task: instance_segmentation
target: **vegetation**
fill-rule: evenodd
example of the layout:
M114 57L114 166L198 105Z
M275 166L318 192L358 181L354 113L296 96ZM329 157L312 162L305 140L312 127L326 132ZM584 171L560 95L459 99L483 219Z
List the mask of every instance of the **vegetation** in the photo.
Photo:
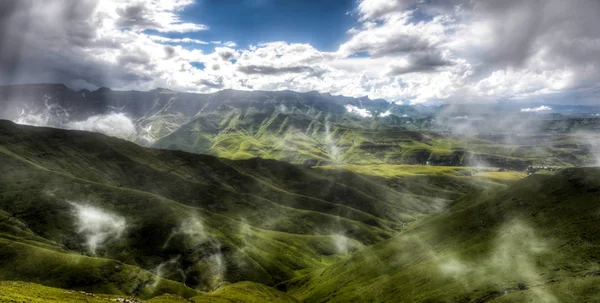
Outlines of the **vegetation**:
M600 169L566 169L554 176L542 175L530 176L505 189L467 195L450 204L443 213L415 223L405 233L367 248L326 268L317 270L302 277L281 284L280 288L285 289L299 299L306 302L393 301L461 302L466 301L514 301L556 302L597 298L598 253L594 248L599 244L598 227L595 223L600 207L597 203L600 190Z
M526 301L551 302L598 299L598 227L600 170L595 168L566 168L553 172L543 169L532 175L493 167L438 166L395 164L332 164L313 167L260 158L235 160L172 150L145 148L127 141L93 133L24 126L0 120L0 281L0 301L66 302L73 301L101 302L121 299L155 302L347 302L351 301L410 302Z
M270 160L254 159L234 161L202 155L143 148L129 142L92 133L22 126L2 121L0 125L0 157L3 164L0 168L0 192L2 253L1 272L3 279L24 280L57 287L113 294L125 294L146 297L165 292L191 296L189 287L207 291L215 289L223 282L252 281L270 285L300 276L310 270L323 267L363 247L389 238L402 229L402 225L426 214L435 212L454 197L466 194L468 190L444 190L435 195L386 186L373 179L342 169L316 169ZM157 276L174 281L156 284ZM101 230L89 230L86 225L99 225ZM424 182L416 180L406 180L410 185ZM466 184L470 181L448 176ZM474 181L471 190L480 186Z
M20 282L6 281L0 283L0 302L17 302L52 303L77 302L100 303L112 302L131 303L193 303L214 302L218 303L245 302L259 302L290 303L297 302L295 299L287 295L272 288L262 285L249 282L243 282L224 286L212 293L203 293L187 299L180 296L169 294L158 296L146 301L136 298L124 296L104 295L79 291L61 289L43 286L38 284Z

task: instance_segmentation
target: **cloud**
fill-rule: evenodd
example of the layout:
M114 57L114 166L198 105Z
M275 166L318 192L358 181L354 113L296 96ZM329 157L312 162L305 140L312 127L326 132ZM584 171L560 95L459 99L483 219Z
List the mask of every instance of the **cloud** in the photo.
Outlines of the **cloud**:
M542 105L542 106L535 108L523 108L519 111L524 112L534 112L551 111L552 109L552 108L548 106Z
M112 113L105 115L98 115L92 116L83 121L77 121L66 124L65 127L69 129L82 130L102 133L111 136L122 138L129 138L136 134L136 129L131 119L122 113Z
M228 47L235 47L238 45L234 42L232 41L228 41L222 44L225 46Z
M172 0L148 1L138 0L123 4L117 2L105 1L106 13L116 13L115 25L119 28L125 28L134 30L139 32L150 29L162 32L178 32L180 33L206 30L207 26L200 24L182 22L176 13L179 10L193 2L188 0Z
M449 59L445 57L443 53L434 51L427 51L423 52L415 52L408 55L400 65L391 65L388 75L398 75L410 73L423 72L434 72L439 70L440 68L453 65L453 62Z
M379 117L386 117L391 115L391 110L388 110L384 112L379 114Z
M368 117L372 117L372 113L366 109L357 107L352 105L345 105L345 107L348 113L354 114L361 117L365 118Z
M208 87L218 89L220 89L224 87L223 78L221 77L217 77L213 79L203 79L199 80L198 84Z
M341 45L338 52L346 56L358 53L367 53L373 56L385 56L410 53L414 51L426 51L431 49L435 49L437 44L443 41L444 37L444 28L441 17L431 22L410 23L411 11L402 11L379 23L371 21L367 21L363 23L361 28L351 30L352 37L346 42Z
M152 35L147 36L153 41L161 43L165 43L180 44L184 43L185 44L207 44L209 43L201 40L188 38L171 38Z
M272 75L276 75L292 73L306 73L317 76L322 74L324 72L315 69L309 66L299 66L279 67L267 66L249 65L247 66L239 66L238 70L246 74L255 74Z
M360 0L353 14L358 22L333 52L322 51L310 44L275 41L240 47L235 42L215 39L209 43L183 34L210 29L201 22L184 20L182 13L194 0L138 0L134 1L64 0L5 0L0 6L0 83L49 82L66 84L74 88L94 88L105 86L117 89L150 89L161 87L193 92L213 92L222 88L269 90L317 91L356 97L367 95L373 99L382 98L395 102L415 103L430 102L495 102L514 99L519 102L540 101L558 103L599 103L600 66L597 55L600 51L600 2L593 0L502 1L486 0ZM199 69L193 62L201 63L207 68ZM206 51L206 45L217 46L211 51ZM176 33L176 36L155 33Z

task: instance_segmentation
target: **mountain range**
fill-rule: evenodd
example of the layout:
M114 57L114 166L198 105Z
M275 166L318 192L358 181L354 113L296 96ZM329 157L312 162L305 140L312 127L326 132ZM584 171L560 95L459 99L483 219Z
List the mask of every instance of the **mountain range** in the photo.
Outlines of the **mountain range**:
M231 159L247 159L258 157L311 166L334 164L410 164L464 166L490 166L521 170L531 165L544 166L584 166L596 163L597 131L600 127L600 117L591 115L594 109L589 107L561 107L551 114L519 112L519 105L504 104L492 105L473 104L453 105L405 105L365 98L353 98L313 92L301 93L286 91L275 92L226 90L211 94L178 93L167 89L157 89L145 92L135 91L115 91L108 89L74 91L63 85L53 84L32 84L0 87L0 117L24 124L101 132L129 140L143 146L213 155Z

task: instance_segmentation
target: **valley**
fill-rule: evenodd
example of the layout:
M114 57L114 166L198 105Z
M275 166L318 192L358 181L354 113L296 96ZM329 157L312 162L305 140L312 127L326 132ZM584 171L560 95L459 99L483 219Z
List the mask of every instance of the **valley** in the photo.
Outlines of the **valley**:
M600 1L397 0L0 0L0 303L501 303L600 303Z
M599 198L597 168L580 168L596 164L596 120L577 116L527 118L527 126L510 123L525 132L509 129L504 132L474 120L435 122L461 113L462 108L434 109L390 104L384 101L339 97L317 93L224 91L209 95L183 94L159 89L151 92L121 92L104 89L77 93L61 85L27 86L1 90L3 113L16 122L0 120L0 275L5 295L0 300L77 301L86 296L93 301L127 300L155 302L475 302L512 300L516 297L535 301L558 302L574 297L595 300L597 261L592 249L596 245L594 218ZM347 106L360 106L372 113L370 118L356 116ZM19 109L9 100L19 100Z
M597 169L564 168L550 174L516 172L490 167L465 167L392 164L308 166L257 158L234 160L177 151L145 148L124 140L88 132L24 126L0 120L0 203L1 279L33 282L45 299L57 291L44 286L103 294L132 296L152 302L166 302L216 300L258 300L271 296L274 302L369 301L375 293L380 301L467 301L485 298L500 300L516 292L535 299L542 294L553 295L554 284L574 290L576 296L588 295L597 267L592 247L596 244L594 221L597 215L589 201L599 201ZM13 296L23 296L22 284L6 284ZM548 254L560 248L560 254ZM169 293L179 297L160 296Z

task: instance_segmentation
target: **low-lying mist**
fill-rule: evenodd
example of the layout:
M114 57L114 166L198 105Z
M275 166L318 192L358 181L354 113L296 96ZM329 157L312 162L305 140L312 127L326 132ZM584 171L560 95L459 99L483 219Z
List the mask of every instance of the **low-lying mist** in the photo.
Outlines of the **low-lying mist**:
M227 269L225 259L221 251L222 245L220 241L208 233L200 217L195 214L182 220L178 226L172 230L170 235L162 246L162 251L170 251L173 246L183 245L183 250L176 255L166 261L159 264L152 270L158 277L165 278L175 278L187 285L188 280L194 281L194 284L200 283L201 286L206 289L212 289L224 281L225 274ZM195 259L195 263L192 267L189 260L190 256L198 254L202 256Z
M69 203L73 208L73 214L76 218L77 232L78 233L85 238L85 244L90 254L95 255L101 247L111 240L118 239L121 237L126 228L126 220L122 217L91 205L86 202L74 202L70 201Z
M552 251L550 243L538 235L534 229L521 221L513 221L500 228L493 242L493 246L486 256L480 259L470 258L457 258L449 256L434 256L443 275L452 277L461 283L467 292L473 291L482 284L499 285L514 278L520 285L512 285L518 289L534 288L533 292L539 302L558 302L553 294L536 288L536 286L543 285L545 281L541 270L544 266L545 255ZM505 293L511 290L507 289Z
M57 104L50 104L46 101L45 108L39 109L33 109L26 107L19 109L17 115L13 117L7 117L18 124L45 127L53 127L57 128L95 132L124 139L132 139L138 134L133 120L125 114L120 112L112 112L105 114L92 115L83 120L74 120L66 109Z
M74 121L64 125L69 129L80 130L103 133L104 134L121 138L128 138L136 134L136 129L132 120L122 113L112 113L104 115L98 115L92 116L83 121Z

